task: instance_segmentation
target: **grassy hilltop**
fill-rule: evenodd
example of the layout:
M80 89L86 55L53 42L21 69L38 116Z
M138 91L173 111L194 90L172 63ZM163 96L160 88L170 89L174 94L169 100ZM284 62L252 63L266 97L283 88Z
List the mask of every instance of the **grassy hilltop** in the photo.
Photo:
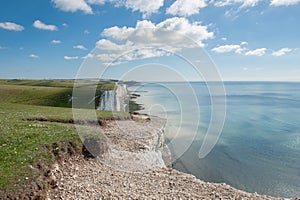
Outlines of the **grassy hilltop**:
M9 191L16 191L24 189L33 182L37 181L37 176L35 169L45 165L49 165L58 155L65 154L71 154L81 150L82 145L72 122L72 104L69 100L72 95L73 85L73 81L69 80L45 80L41 81L35 80L0 80L0 197ZM100 94L102 90L111 90L115 88L115 83L109 82L99 82L96 94ZM99 119L109 119L113 118L112 113L108 111L96 111L97 115ZM45 185L42 180L38 185L43 188ZM125 113L120 113L120 117L127 117Z

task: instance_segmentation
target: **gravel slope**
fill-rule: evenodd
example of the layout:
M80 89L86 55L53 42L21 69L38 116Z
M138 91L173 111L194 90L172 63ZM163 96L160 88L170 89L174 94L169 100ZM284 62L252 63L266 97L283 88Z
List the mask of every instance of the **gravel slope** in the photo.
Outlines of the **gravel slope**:
M225 184L214 184L204 182L191 175L183 173L173 169L167 168L162 162L160 150L154 142L162 142L159 136L162 127L161 124L151 125L144 123L139 123L131 121L123 121L118 124L111 123L103 130L110 147L106 155L101 156L102 159L86 159L80 155L74 156L60 161L53 166L51 178L53 188L49 190L47 195L48 199L276 199L271 197L252 194L237 190ZM142 155L137 159L125 159L121 161L117 154L122 157L123 153L130 155ZM154 163L144 163L143 158L150 153L157 157L150 162ZM134 170L132 169L143 169L141 170ZM136 137L142 135L144 137ZM123 165L126 161L127 165Z

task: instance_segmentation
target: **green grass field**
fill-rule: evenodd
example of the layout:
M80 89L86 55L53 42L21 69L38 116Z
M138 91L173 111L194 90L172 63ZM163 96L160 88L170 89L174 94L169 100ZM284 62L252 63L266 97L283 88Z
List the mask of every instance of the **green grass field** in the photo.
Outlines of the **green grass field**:
M38 162L49 164L55 159L55 153L69 153L77 150L81 150L82 145L78 135L73 124L69 123L73 118L71 106L69 99L72 94L72 81L63 80L53 81L8 80L0 80L0 191L10 191L17 190L23 185L29 184L34 179L36 175L32 169ZM106 111L96 111L98 119L109 119L113 118L112 112ZM104 89L114 89L114 83L100 83L98 86L98 92ZM125 113L119 113L116 117L125 118L129 115ZM35 119L46 119L43 121L33 120Z

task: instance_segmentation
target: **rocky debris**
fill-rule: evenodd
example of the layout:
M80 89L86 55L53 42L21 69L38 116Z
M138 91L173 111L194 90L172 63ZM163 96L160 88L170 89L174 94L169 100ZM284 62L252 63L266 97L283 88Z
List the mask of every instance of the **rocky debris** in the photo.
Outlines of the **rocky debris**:
M101 152L106 156L98 156L97 159L87 159L82 155L77 155L60 161L51 172L51 178L55 185L48 191L47 198L50 199L242 199L277 199L271 197L248 193L237 190L225 184L216 184L203 182L192 175L186 174L170 168L167 168L162 158L163 156L168 157L166 152L162 153L166 147L163 138L163 130L164 122L160 122L152 119L151 122L141 123L130 121L123 121L111 122L102 130L110 150Z
M100 162L96 159L85 159L81 156L76 156L59 163L59 170L54 171L58 186L50 190L47 196L50 199L239 199L243 200L250 199L276 199L271 197L252 194L237 190L225 184L216 184L204 182L191 175L179 172L173 169L167 168L149 170L142 172L126 172L114 169Z
M150 120L150 116L145 114L133 113L132 112L131 117L132 119L137 121L142 120Z
M106 140L106 137L92 137L88 138L85 138L83 142L82 153L86 158L95 158L102 155L107 153L109 150L108 144Z
M110 148L104 153L98 153L99 157L95 156L108 166L125 171L140 171L147 170L153 168L162 168L166 166L162 155L163 153L165 157L170 156L170 154L166 155L166 146L164 142L163 135L164 125L161 119L159 124L157 121L156 123L147 121L144 121L139 123L132 121L115 121L108 123L102 131L101 141L102 140L107 142L103 145ZM89 149L95 149L94 147Z

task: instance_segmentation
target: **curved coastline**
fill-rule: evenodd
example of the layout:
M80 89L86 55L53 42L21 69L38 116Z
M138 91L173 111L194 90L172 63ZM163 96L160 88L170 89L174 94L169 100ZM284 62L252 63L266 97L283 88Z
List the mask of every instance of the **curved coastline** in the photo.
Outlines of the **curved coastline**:
M169 162L169 164L168 166L172 168L177 171L177 170L182 171L180 172L190 175L194 175L188 172L190 170L186 169L184 171L185 166L180 162L183 162L179 159L176 163L181 163L182 165L181 169L174 168L173 163L171 163L171 158L172 150L171 152L169 148L166 143L165 145L168 150L167 149L169 156L168 154L167 162ZM141 109L135 112L138 114L139 114L139 111L142 111L144 106L143 107L143 102L137 100L143 95L138 92L139 93L131 93L130 97L131 96L132 97L131 100L134 101L138 101L137 103L140 105ZM236 189L233 187L221 182L220 186L225 185L234 189L235 190L245 192L251 194L251 192L241 191L243 190L237 189ZM268 198L273 199L282 199L280 198L272 197L268 195L264 195L262 194L261 198L268 196ZM141 115L145 115L145 112L141 112ZM146 92L147 91L142 91L142 93ZM290 199L288 198L281 198L284 199ZM296 198L289 198L292 199L298 199ZM212 184L208 182L207 182L207 184ZM255 191L253 194L257 194ZM164 161L166 158L167 157L164 157ZM163 139L166 140L167 140L167 138ZM200 180L202 179L196 178ZM182 168L183 170L183 171L181 170ZM151 118L150 116L149 118Z
M200 199L281 199L255 193L250 193L239 190L223 183L222 184L205 182L190 174L184 173L170 167L170 152L165 142L164 133L165 120L157 117L151 117L134 113L131 120L117 121L109 121L106 125L101 128L108 144L109 149L100 155L98 159L87 159L80 155L73 156L55 163L51 172L52 176L55 181L55 187L49 190L47 194L47 198L52 199L100 199L122 199L126 198L135 199Z
M119 122L113 121L109 122L105 127L102 127L104 134L110 141L110 150L100 156L100 159L85 159L82 155L77 155L61 160L54 164L51 173L52 180L55 180L54 185L47 193L47 199L53 199L125 199L188 199L280 199L255 193L253 194L235 189L225 184L206 183L192 175L184 173L168 167L161 161L163 160L162 151L164 146L163 135L163 130L158 127L148 126L149 121L145 122L128 120ZM144 135L145 133L149 136L133 139L131 133ZM134 155L134 157L127 157L123 155ZM144 155L152 155L150 159Z

